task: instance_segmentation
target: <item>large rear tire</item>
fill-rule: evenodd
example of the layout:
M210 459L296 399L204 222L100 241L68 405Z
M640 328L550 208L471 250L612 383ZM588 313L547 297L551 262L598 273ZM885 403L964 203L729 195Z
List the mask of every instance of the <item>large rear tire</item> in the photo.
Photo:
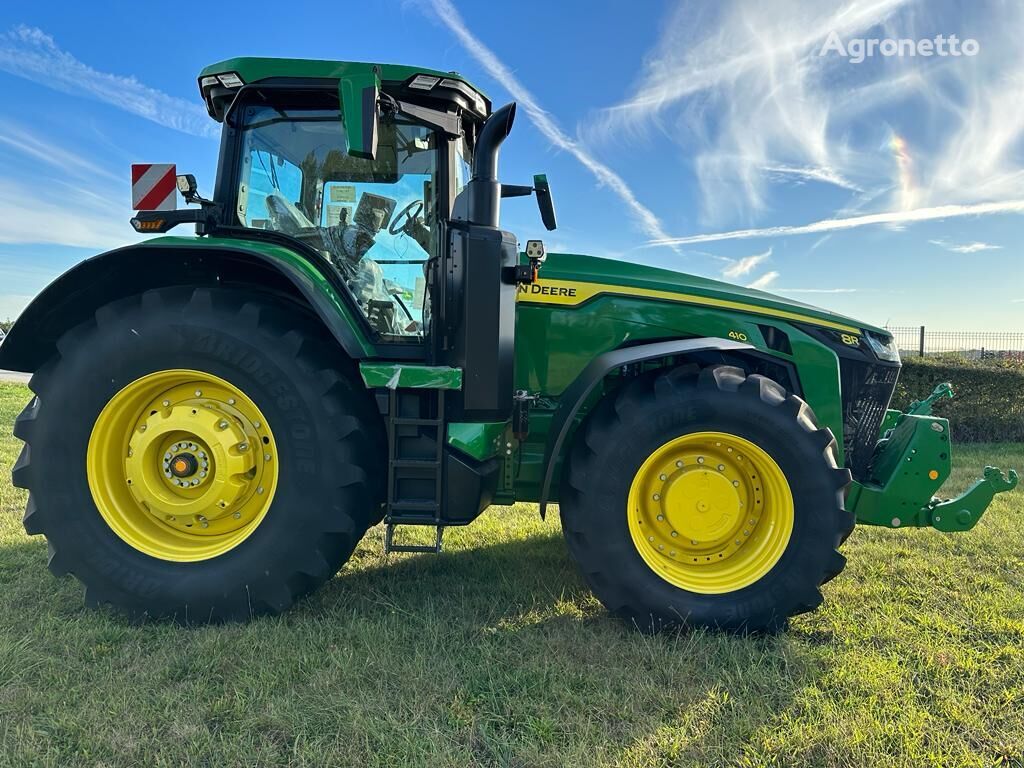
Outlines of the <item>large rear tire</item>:
M171 288L153 291L101 307L92 319L61 337L57 354L33 376L30 386L37 395L16 421L15 434L26 443L13 472L14 484L31 492L24 520L27 533L46 535L54 574L73 573L85 586L88 605L108 604L134 618L169 618L182 622L241 620L282 611L329 579L346 561L369 525L381 518L383 435L372 399L355 381L353 368L306 313L257 295L224 289Z
M848 470L836 467L833 433L817 427L808 405L772 380L721 364L703 369L681 368L638 378L598 405L577 433L563 478L560 506L564 535L586 581L609 610L648 632L679 624L749 631L778 630L790 616L815 609L823 601L819 587L843 570L845 558L836 550L853 528L854 517L843 509L843 492L851 477Z

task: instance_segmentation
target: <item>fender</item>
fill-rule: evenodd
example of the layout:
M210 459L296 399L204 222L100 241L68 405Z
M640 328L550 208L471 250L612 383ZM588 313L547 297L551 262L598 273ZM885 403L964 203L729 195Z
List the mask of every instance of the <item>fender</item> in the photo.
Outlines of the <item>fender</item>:
M106 252L78 264L55 280L24 310L0 348L0 368L32 373L51 357L57 340L65 331L90 317L98 306L154 288L215 283L224 286L253 286L297 300L309 306L353 361L376 355L403 359L421 356L422 352L405 348L411 345L386 345L386 352L373 346L373 335L343 282L329 265L316 262L320 255L287 244L235 238L163 237Z
M720 338L694 338L659 342L611 350L593 359L579 375L565 390L559 400L559 405L549 428L544 458L545 471L539 501L541 517L545 516L556 461L577 415L590 394L601 381L612 371L622 366L701 351L735 351L755 349L752 345Z

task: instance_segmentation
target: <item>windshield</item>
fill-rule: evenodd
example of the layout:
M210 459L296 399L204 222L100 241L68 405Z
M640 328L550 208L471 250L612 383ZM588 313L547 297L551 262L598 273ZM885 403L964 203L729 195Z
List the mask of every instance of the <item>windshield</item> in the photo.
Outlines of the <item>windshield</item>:
M345 130L338 109L284 109L262 106L245 108L237 213L242 226L276 231L297 238L319 250L341 274L371 326L381 335L410 340L421 338L425 329L425 271L428 261L437 254L435 200L438 185L437 138L430 129L399 118L381 118L377 157L374 161L349 155Z

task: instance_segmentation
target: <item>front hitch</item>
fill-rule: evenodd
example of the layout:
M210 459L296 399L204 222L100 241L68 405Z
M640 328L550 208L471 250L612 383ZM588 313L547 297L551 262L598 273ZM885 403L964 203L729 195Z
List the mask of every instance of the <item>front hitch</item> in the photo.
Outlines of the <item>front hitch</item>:
M936 529L947 532L964 531L973 527L993 500L996 494L1012 490L1019 484L1017 471L1010 469L1005 480L1000 469L988 465L984 471L984 477L971 485L969 489L955 499L943 500L933 499L929 506L930 518L929 524Z
M944 532L964 531L974 527L997 493L1013 490L1018 484L1018 474L1012 469L1005 480L999 468L987 467L982 477L956 499L941 499L933 496L950 475L952 463L948 420L931 415L931 407L938 399L954 396L951 384L940 384L928 398L913 403L906 413L891 410L887 413L876 449L869 479L851 484L846 504L847 509L854 512L858 523L896 528L909 527L931 527Z

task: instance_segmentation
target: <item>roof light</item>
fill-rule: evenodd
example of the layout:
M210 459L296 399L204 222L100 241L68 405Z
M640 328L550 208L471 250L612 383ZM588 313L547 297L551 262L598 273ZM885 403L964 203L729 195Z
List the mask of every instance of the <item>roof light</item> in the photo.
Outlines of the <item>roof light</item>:
M224 73L216 76L222 85L229 88L237 88L243 86L244 82L237 73Z
M200 82L201 88L209 87L217 84L218 80L216 76L207 76L202 78Z
M426 75L418 75L409 83L408 87L421 90L431 90L440 80L440 78Z

